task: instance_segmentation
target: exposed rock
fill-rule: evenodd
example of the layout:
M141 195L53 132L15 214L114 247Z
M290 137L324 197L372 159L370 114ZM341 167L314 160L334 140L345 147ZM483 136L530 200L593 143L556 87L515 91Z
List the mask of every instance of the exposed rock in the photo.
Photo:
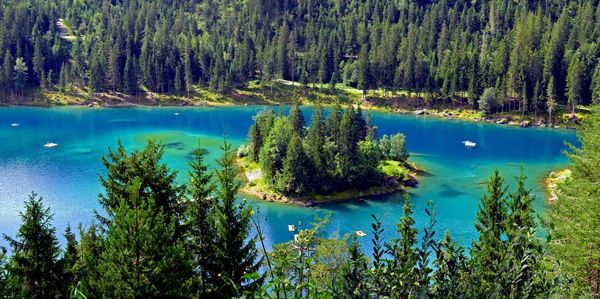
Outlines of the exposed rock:
M497 119L496 124L502 124L500 125L508 124L509 120L506 118L502 118L498 120Z
M253 182L261 178L262 174L262 172L260 169L256 169L248 172L246 172L246 177L248 181L249 182Z
M523 120L520 124L520 127L527 128L525 127L529 127L531 126L531 122L527 120L524 121Z
M429 115L430 113L427 109L424 109L420 110L415 110L413 113L413 114L418 115Z

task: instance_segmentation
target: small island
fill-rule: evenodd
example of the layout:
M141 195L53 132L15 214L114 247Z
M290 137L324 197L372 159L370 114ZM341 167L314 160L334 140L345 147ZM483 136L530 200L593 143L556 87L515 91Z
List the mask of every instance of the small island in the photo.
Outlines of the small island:
M351 105L344 109L336 104L326 116L321 106L314 108L309 128L305 124L305 117L297 105L293 105L286 117L281 111L265 110L258 113L254 118L254 124L249 128L247 144L240 147L238 151L238 164L245 174L246 182L240 192L265 200L310 206L326 203L344 201L400 192L417 185L416 175L421 171L413 164L408 161L409 155L406 149L406 137L401 133L379 138L376 127L371 125L369 115L365 118L360 107L355 108Z

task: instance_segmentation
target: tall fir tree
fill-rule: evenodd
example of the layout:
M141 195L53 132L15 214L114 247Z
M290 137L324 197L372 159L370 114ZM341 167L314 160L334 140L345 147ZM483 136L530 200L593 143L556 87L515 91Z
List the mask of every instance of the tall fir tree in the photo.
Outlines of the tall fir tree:
M177 239L176 224L176 218L172 215L164 213L161 208L156 206L152 195L144 198L141 191L142 184L140 179L135 179L126 189L128 200L122 199L114 212L114 217L108 227L104 250L101 255L99 269L101 274L100 285L101 291L104 297L120 298L140 298L157 297L180 298L188 296L190 288L191 265L189 256L186 252L183 241L172 241Z
M214 294L213 298L229 298L242 295L246 291L255 291L262 282L262 277L255 279L249 279L246 274L258 273L261 261L258 257L256 246L256 236L250 236L250 218L253 212L251 208L247 206L245 202L238 202L237 196L240 186L238 177L239 173L236 167L234 154L230 143L225 140L222 150L222 155L218 162L218 169L215 174L219 185L217 194L218 202L216 209L216 244L220 244L216 249L216 265L213 274L219 277L219 288Z
M27 298L51 298L63 295L61 288L61 280L63 276L62 262L59 260L60 250L55 228L51 223L53 219L50 209L44 206L43 199L33 192L25 203L25 211L21 213L22 223L15 238L4 235L5 240L12 246L13 255L8 270L10 274L8 281L8 292L10 297Z
M218 288L218 273L211 272L215 266L215 249L219 245L215 243L216 235L215 227L216 213L215 208L216 202L213 196L213 192L215 188L211 175L205 162L205 154L203 150L198 148L193 153L194 158L190 165L191 168L188 192L189 200L185 212L185 227L187 235L187 249L192 255L192 260L195 276L192 280L192 293L202 298L208 296Z

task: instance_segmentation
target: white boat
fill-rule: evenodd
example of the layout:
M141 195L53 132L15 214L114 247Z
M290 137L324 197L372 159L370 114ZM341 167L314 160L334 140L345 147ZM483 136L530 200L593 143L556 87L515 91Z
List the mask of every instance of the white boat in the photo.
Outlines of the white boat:
M49 142L45 144L44 147L47 148L53 148L59 145L56 143Z
M461 142L466 146L464 147L471 148L475 148L477 145L478 144L474 142L469 140L468 140Z
M13 123L12 122L11 127L18 127L21 125L18 123Z
M173 114L176 116L179 116L179 113L177 112Z
M365 233L361 230L357 231L355 233L358 237L362 237L366 236L366 233Z
M288 231L293 232L295 232L296 228L295 229L295 225L288 225Z

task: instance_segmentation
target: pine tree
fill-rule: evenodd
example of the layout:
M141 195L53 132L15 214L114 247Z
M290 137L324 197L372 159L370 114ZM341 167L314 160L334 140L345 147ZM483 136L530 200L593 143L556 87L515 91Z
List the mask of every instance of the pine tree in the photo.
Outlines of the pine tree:
M124 71L123 82L124 80L124 90L127 92L131 93L136 91L137 89L137 79L135 66L134 62L135 58L130 54L128 53L126 60Z
M473 266L478 270L473 273L475 281L480 285L476 292L480 292L478 296L485 294L495 294L502 290L502 278L498 273L503 273L501 270L501 263L506 257L506 246L502 239L506 233L506 222L507 216L505 195L506 191L504 181L500 176L498 170L496 170L490 180L487 187L487 193L483 195L476 218L475 226L479 234L478 240L474 243L471 252Z
M174 80L174 90L176 94L180 94L184 89L183 84L184 84L182 78L182 69L180 63L176 68L176 70Z
M38 37L35 41L34 52L32 60L34 72L38 81L41 84L44 79L45 81L45 61L44 56L42 51L42 47L40 42L40 38Z
M152 197L143 198L141 190L142 184L140 180L136 178L127 188L128 200L122 199L114 212L114 217L108 228L105 243L105 248L102 253L99 268L101 276L100 285L103 296L113 298L142 298L157 297L177 298L189 296L190 288L191 262L182 241L176 241L176 218L165 213L156 205Z
M256 290L262 282L262 278L251 280L246 277L247 274L258 273L261 261L257 258L258 253L255 247L256 237L250 237L250 218L253 211L244 202L240 202L236 199L240 184L238 177L239 173L235 165L234 154L231 145L226 140L222 147L223 155L218 161L219 168L216 172L216 177L220 186L217 193L218 201L216 208L216 244L220 245L215 249L216 253L215 261L217 265L213 273L219 277L219 290L215 293L214 298L230 298L234 296L240 296L243 292Z
M592 99L592 103L597 105L600 104L600 64L597 64L594 70L592 79L591 88Z
M575 111L577 105L581 104L582 100L583 84L583 67L581 59L576 54L571 60L568 70L567 81L567 95L568 103L571 107L571 114L574 115Z
M8 297L7 284L7 275L8 277L7 268L6 250L4 247L0 247L0 296L4 298Z
M597 229L600 225L600 206L598 202L600 190L597 186L600 175L600 167L598 163L600 159L600 140L597 135L600 130L600 109L595 107L577 130L578 139L581 143L580 147L571 146L568 155L571 162L570 168L573 172L566 183L559 185L558 199L555 205L550 209L550 233L552 237L550 247L553 254L561 263L561 271L569 276L571 280L565 288L569 296L593 298L600 295L600 234Z
M156 208L162 210L167 216L167 222L172 215L179 219L181 211L179 200L182 196L185 186L176 184L177 171L172 171L161 161L164 151L164 147L149 140L146 147L140 151L135 151L129 154L119 141L116 151L109 149L108 154L100 159L106 170L106 175L99 178L105 192L99 196L99 201L108 215L110 220L122 199L129 200L129 187L135 179L139 179L141 184L140 193L140 198L154 198Z
M289 144L284 162L283 163L283 183L282 189L284 193L297 195L304 194L309 188L310 184L307 180L310 175L307 168L309 162L307 157L306 157L300 136L296 133L294 133Z
M102 296L101 279L101 273L99 268L101 255L104 251L104 235L100 232L101 228L97 225L93 224L86 229L83 226L79 225L80 241L78 248L78 259L73 269L73 271L78 280L76 288L73 292L80 293L89 298L98 298Z
M548 114L548 119L549 123L552 123L552 115L555 110L556 110L557 102L556 96L554 92L554 86L553 79L551 79L548 85L547 90L547 97L546 106Z
M4 57L2 75L2 83L1 81L2 86L5 91L11 91L14 86L13 80L14 76L13 71L14 73L14 59L10 51L11 50L6 50Z
M365 43L361 48L361 50L358 59L358 88L362 90L363 94L363 97L365 97L372 84L370 70L369 51L368 47Z
M21 96L22 94L24 89L27 81L28 71L27 65L25 63L22 57L18 57L15 62L14 69L14 78L13 76L14 81L14 85L17 90L21 92Z
M64 236L67 242L65 248L62 260L62 266L64 269L64 275L61 279L63 283L61 287L63 291L69 290L69 291L75 288L79 278L77 274L76 264L79 258L78 253L78 246L76 238L74 233L72 233L70 225L69 224L65 230Z
M191 166L189 186L189 200L185 213L185 226L187 234L187 240L188 244L187 249L193 256L193 264L195 275L192 281L192 292L201 298L208 296L218 288L218 278L210 271L214 268L215 254L215 246L219 246L215 242L216 235L215 234L215 201L212 194L215 187L212 181L212 175L208 172L208 167L204 164L205 154L202 149L197 149L193 152L194 158L190 165Z
M51 223L53 219L50 209L45 207L43 203L43 198L32 192L25 204L25 211L21 213L22 224L15 238L4 236L12 248L13 254L11 261L8 267L9 273L8 285L10 297L31 298L52 298L61 295L60 282L63 275L63 270L59 261L60 248L55 234L56 230Z
M299 134L301 138L302 137L304 136L304 131L305 121L304 116L302 112L299 108L298 105L292 105L288 117L295 132Z

